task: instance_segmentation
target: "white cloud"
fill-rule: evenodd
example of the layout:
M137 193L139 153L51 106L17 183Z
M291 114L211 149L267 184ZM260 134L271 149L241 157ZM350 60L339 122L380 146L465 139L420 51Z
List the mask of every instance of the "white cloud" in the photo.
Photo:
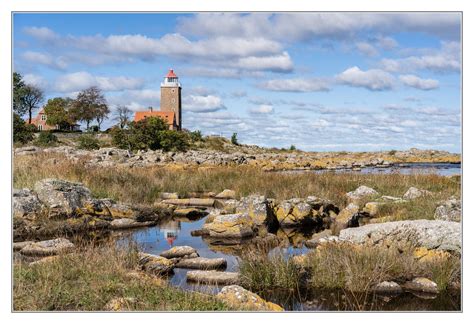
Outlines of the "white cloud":
M394 39L391 37L385 36L381 36L379 35L375 37L375 41L378 47L379 47L385 50L391 50L397 47L398 46L398 42Z
M249 113L254 114L269 114L274 112L274 110L273 106L269 105L259 105L261 106L249 108L248 111Z
M188 95L183 98L183 111L188 111L196 113L200 113L215 112L221 110L225 110L226 108L223 103L220 97L213 95L204 95L206 96L198 95Z
M33 74L26 74L24 75L23 76L23 80L25 83L26 84L32 85L40 88L43 89L46 87L47 87L47 81L41 76Z
M329 91L329 80L319 79L314 78L312 79L305 79L298 78L294 79L279 79L269 80L258 85L260 88L273 91L290 92L306 92Z
M402 75L398 77L405 85L411 87L416 88L422 90L431 90L436 89L439 87L439 83L437 80L431 79L423 79L415 75Z
M367 42L357 42L356 45L355 44L357 50L363 54L369 56L376 56L379 54L378 51L374 46Z
M32 26L34 27L28 27L24 28L24 32L28 35L29 35L39 40L44 41L52 41L57 39L58 35L52 30L46 27L36 27Z
M389 90L393 88L395 84L395 78L390 74L382 70L376 69L372 69L365 71L360 70L357 66L355 66L348 69L336 76L336 79L343 84L344 84L356 87L361 87L365 88L369 90L376 91Z
M83 72L78 72L62 75L57 78L55 82L55 90L59 92L73 92L82 90L95 85L104 91L118 91L130 89L139 89L144 83L143 79L124 77L125 76L112 77L94 76L87 72L81 71Z
M56 69L63 70L67 67L67 63L63 57L53 58L51 55L43 53L32 51L26 51L20 56L26 61L51 67L52 68Z

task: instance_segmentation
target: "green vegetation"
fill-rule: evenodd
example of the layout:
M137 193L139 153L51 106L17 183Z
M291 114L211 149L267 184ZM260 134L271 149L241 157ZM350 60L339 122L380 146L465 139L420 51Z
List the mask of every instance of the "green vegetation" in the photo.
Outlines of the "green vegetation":
M165 121L157 117L151 117L135 122L128 123L128 129L124 129L117 127L113 128L111 132L113 144L120 148L132 150L149 149L154 150L161 149L167 151L175 150L176 151L185 151L189 146L189 136L187 133L169 130Z
M99 140L92 135L90 134L85 134L78 137L78 148L82 149L91 150L95 150L100 148Z
M51 126L58 125L60 129L69 129L76 121L72 116L70 110L73 100L69 98L56 97L48 100L47 104L43 107L47 117L46 123Z
M98 128L100 129L101 124L107 117L110 112L105 98L101 91L98 87L93 86L82 91L78 94L76 98L73 102L70 111L75 120L81 121L86 123L86 129L90 130L89 129L90 123L94 120L96 120L98 124Z
M295 145L291 145L289 149L291 151L295 151L296 149Z
M237 137L237 133L233 133L232 137L231 138L231 143L234 145L239 145Z
M130 298L133 302L128 303L124 310L184 311L229 310L225 304L211 296L197 293L187 292L171 287L163 280L130 275L138 263L138 256L134 249L120 250L112 246L93 247L89 246L78 253L60 256L52 261L34 265L18 263L14 264L14 279L13 290L14 310L43 311L97 311L103 310L109 301L116 298Z
M13 116L13 139L14 143L17 143L24 144L32 140L34 137L35 126L30 124L26 124L24 120L16 113L14 113Z
M38 108L44 97L43 91L39 88L35 86L24 83L20 74L15 72L13 75L13 111L21 117L25 114L28 114L28 124L31 124L32 116L33 111Z
M44 132L40 132L38 137L35 141L35 145L41 146L45 147L55 145L58 141L57 137L50 131L42 131Z

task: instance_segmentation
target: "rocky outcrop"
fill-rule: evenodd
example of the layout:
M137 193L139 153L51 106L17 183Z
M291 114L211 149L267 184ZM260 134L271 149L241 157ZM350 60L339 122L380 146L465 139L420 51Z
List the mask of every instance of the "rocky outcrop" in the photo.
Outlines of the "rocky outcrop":
M64 238L58 238L56 239L36 242L25 245L20 251L21 254L28 256L50 256L65 253L71 252L75 247L73 243L68 240Z
M456 197L451 197L451 198L441 203L436 209L434 215L434 219L440 220L460 222L461 220L461 200L454 198Z
M35 193L28 189L13 189L13 200L12 198L13 206L13 216L33 220L38 216L46 212L46 206L40 201Z
M378 196L379 194L377 191L372 188L363 185L352 191L347 193L346 195L350 200L355 201L359 200L362 198L374 196Z
M413 220L411 221L400 221L366 225L361 227L351 228L345 229L341 231L339 236L341 240L345 240L358 244L380 244L396 246L402 250L408 246L415 247L424 247L430 250L434 249L459 253L461 252L461 223L435 220Z
M224 238L228 239L239 238L239 239L254 236L253 228L254 224L252 218L247 214L231 214L227 215L222 215L216 216L212 222L204 225L204 229L209 230L209 236L215 238Z
M220 199L235 199L236 197L236 192L234 190L226 189L224 190L215 196L215 198Z
M223 287L216 297L231 307L243 310L260 311L285 311L281 306L265 300L256 294L249 291L240 286L236 285L232 285Z
M231 285L239 283L239 273L235 272L226 272L211 270L206 271L204 270L195 270L189 271L186 274L187 281L195 282L205 284Z
M276 220L272 211L269 200L265 196L253 195L249 195L251 196L244 197L240 200L236 207L236 213L246 214L250 217L252 221L256 226L260 226L265 224L270 225L274 224Z
M176 262L163 257L141 252L139 255L139 264L141 267L141 269L150 274L156 275L158 276L165 275L173 273L173 269Z
M420 197L432 195L431 191L415 188L417 187L410 187L407 191L403 196L403 199L408 200L412 200Z
M209 198L184 198L182 199L167 199L162 201L162 203L171 205L184 206L205 207L214 207L215 201L215 199Z
M302 226L318 226L328 228L333 218L337 217L339 210L332 202L315 197L309 197L306 199L294 198L289 200L283 201L274 208L274 212L281 227Z

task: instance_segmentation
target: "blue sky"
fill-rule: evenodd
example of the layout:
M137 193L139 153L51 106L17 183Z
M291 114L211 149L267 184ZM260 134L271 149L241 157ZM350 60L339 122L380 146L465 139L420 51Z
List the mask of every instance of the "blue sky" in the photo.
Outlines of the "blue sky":
M183 126L191 130L200 130L205 134L217 134L229 137L235 131L242 143L274 147L288 147L293 144L307 151L370 151L411 148L438 149L459 153L461 138L461 99L460 92L461 64L460 13L342 13L164 14L64 14L18 14L14 15L14 70L22 74L27 82L40 86L48 98L59 96L74 97L78 91L93 85L99 86L104 92L112 111L119 105L125 105L136 111L151 106L159 108L160 83L170 67L174 69L183 87ZM104 127L114 123L111 117Z

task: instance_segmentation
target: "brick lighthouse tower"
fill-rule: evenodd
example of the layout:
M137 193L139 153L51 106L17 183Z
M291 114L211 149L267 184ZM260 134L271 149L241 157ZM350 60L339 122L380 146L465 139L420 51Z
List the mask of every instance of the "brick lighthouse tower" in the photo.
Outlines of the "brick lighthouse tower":
M171 68L161 84L161 95L160 110L164 112L174 112L176 120L177 127L178 131L182 129L181 94L181 85L178 80L177 76Z

